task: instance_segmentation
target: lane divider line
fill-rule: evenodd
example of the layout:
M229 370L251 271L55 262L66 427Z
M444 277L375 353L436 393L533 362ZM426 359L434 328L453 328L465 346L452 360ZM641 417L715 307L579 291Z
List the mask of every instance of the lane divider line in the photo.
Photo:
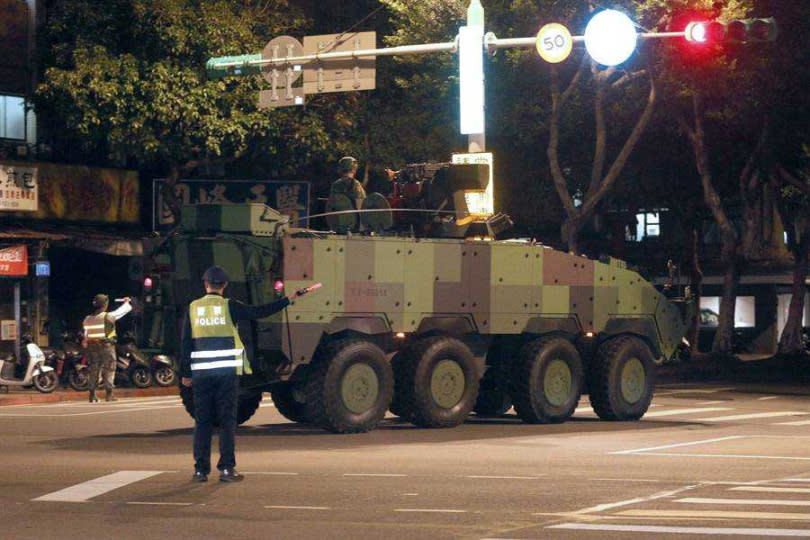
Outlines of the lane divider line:
M807 415L807 412L795 411L780 411L778 412L756 413L724 416L701 419L701 421L708 422L712 422L731 421L752 419L771 418L782 416L800 416Z
M409 508L407 509L394 509L394 512L409 513L452 513L456 514L461 513L467 513L467 510L449 509L427 509Z
M732 491L762 492L777 493L810 493L810 488L779 487L751 486L740 486L729 489Z
M714 454L676 453L654 452L642 452L635 455L644 456L658 456L669 457L710 458L733 459L754 459L777 460L810 461L810 457L782 456L751 455L739 454Z
M698 414L706 412L714 412L734 410L734 408L728 407L703 407L701 408L694 408L674 409L659 411L647 412L643 418L662 417L669 416L693 414Z
M696 518L762 520L779 520L802 521L810 521L810 513L764 512L726 511L702 510L637 510L626 510L618 513L617 515L628 517L673 518Z
M692 446L717 442L746 438L746 436L740 435L736 435L732 436L729 436L717 438L700 440L696 441L651 447L612 452L611 455L622 455L642 453L653 451L682 447Z
M620 525L573 523L565 523L546 527L550 529L590 531L637 532L661 534L715 535L753 536L758 537L810 537L810 530L798 529L747 528L686 527L642 525Z
M331 510L331 507L321 506L304 506L282 505L265 505L264 508L267 509L275 509L298 510Z
M343 476L346 477L407 477L407 474L383 473L344 473Z
M798 500L783 500L761 499L730 499L702 498L697 497L693 498L685 498L676 500L677 503L698 504L710 504L733 505L763 505L786 506L810 506L810 501Z

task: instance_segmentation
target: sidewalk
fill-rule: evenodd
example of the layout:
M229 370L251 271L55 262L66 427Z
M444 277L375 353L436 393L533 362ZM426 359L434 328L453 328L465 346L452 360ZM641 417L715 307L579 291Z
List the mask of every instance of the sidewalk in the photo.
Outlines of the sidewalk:
M32 389L14 389L7 393L0 393L0 406L19 405L59 402L66 401L88 401L88 392L78 392L71 389L64 389L60 388L49 394L44 394ZM130 388L124 387L115 389L115 397L121 398L178 395L178 389L175 385L167 387L154 386L146 389ZM103 390L99 396L103 401Z
M780 387L790 393L810 394L810 360L803 358L772 357L760 359L746 358L745 360L735 357L717 358L707 354L702 354L688 361L661 366L658 370L657 382L663 384L702 382L746 383L760 385L764 388L774 389ZM789 386L793 390L787 390Z

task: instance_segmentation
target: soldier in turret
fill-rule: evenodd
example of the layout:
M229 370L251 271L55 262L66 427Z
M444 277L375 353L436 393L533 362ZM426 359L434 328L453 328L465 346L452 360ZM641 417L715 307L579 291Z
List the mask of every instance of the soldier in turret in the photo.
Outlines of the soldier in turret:
M332 184L330 192L330 196L338 194L344 195L351 200L356 209L361 209L363 201L366 197L366 192L361 182L356 179L358 167L358 161L353 157L347 156L340 159L338 163L338 172L341 177Z

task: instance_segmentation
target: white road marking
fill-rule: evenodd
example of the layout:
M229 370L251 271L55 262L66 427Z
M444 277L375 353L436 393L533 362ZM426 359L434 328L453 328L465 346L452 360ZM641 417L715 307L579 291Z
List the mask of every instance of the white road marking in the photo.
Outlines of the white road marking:
M394 509L395 512L410 513L466 513L468 510L448 509L426 509L411 508L407 509Z
M133 483L155 476L168 471L121 471L84 482L55 492L50 493L34 499L32 501L83 502Z
M619 507L648 502L673 496L686 491L700 487L701 484L695 484L674 490L659 492L646 497L640 497L617 502L598 505L573 512L572 515L591 514L589 513L601 512ZM541 512L533 515L544 515Z
M619 455L634 454L667 449L705 444L716 442L745 438L745 436L739 435L729 436L717 438L700 440L696 441L659 446L613 452L610 454Z
M634 517L669 518L710 518L733 519L758 520L777 520L810 521L810 514L804 513L770 512L721 511L707 510L627 510L617 513L621 516Z
M642 452L635 455L646 456L682 457L711 458L744 459L788 460L810 461L810 457L782 456L751 455L739 454L705 454L683 453L644 452Z
M332 507L320 506L301 506L279 505L267 505L263 508L270 509L277 509L300 510L330 510Z
M710 504L733 505L765 505L788 506L810 506L810 501L798 500L783 500L761 499L727 499L705 498L699 498L685 498L676 500L677 503L698 504Z
M589 405L587 406L577 407L574 412L576 414L588 413L592 413L595 414L591 406Z
M804 421L783 422L772 424L774 425L778 425L797 426L801 426L810 425L810 420L802 420Z
M606 481L627 482L650 483L661 483L663 480L651 479L638 479L616 478L592 478L591 481Z
M409 475L404 474L384 473L344 473L343 476L346 477L406 477Z
M155 505L176 506L189 506L195 504L188 502L128 502L125 504L132 505Z
M765 396L763 397L757 398L758 401L763 401L776 399L780 397L781 396Z
M147 412L164 409L177 408L182 406L179 404L171 404L173 405L146 407L133 407L113 409L100 410L76 413L52 414L10 414L0 413L0 417L33 418L58 418L110 414L132 412Z
M401 495L404 496L417 496L420 494L416 493L405 493Z
M540 479L540 476L497 476L475 475L471 475L469 476L464 476L464 478L475 479L508 479L527 480L531 480Z
M786 478L788 479L783 479L779 481L786 482L797 482L810 483L810 478Z
M748 486L742 486L738 487L730 488L730 490L735 491L763 492L776 493L810 493L810 488L779 487Z
M263 475L284 476L296 476L300 474L296 472L269 471L253 471L251 472L242 472L242 474L253 475Z
M716 417L701 419L701 421L710 422L731 421L752 419L769 418L784 416L798 416L807 415L807 412L793 411L779 411L777 412L757 413L734 415Z
M712 405L724 403L728 403L728 400L711 400L709 401L705 401L696 403L696 405L700 405L703 406L708 405Z
M736 390L736 387L705 388L680 388L678 389L665 387L667 392L656 392L657 395L667 395L683 393L707 394L720 393L718 392L731 391Z
M648 412L644 415L644 418L659 417L692 414L708 412L712 412L734 410L732 407L703 407L701 408L695 408L673 409L660 411Z
M810 530L798 529L747 528L684 527L668 526L632 525L589 524L581 523L565 523L563 524L553 525L547 528L554 529L593 531L634 532L668 534L711 535L730 535L765 537L810 537Z

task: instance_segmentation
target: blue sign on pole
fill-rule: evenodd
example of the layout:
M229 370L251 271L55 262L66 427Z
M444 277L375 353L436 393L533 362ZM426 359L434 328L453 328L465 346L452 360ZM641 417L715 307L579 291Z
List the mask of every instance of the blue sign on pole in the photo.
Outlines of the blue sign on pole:
M50 276L51 271L50 262L48 261L38 261L35 265L35 275L38 277L46 277Z
M260 203L269 206L290 217L292 226L307 227L310 210L310 183L303 181L216 180L196 179L192 180L179 180L174 189L182 204L217 204ZM153 230L158 231L169 230L175 226L174 219L168 206L164 203L161 191L166 180L156 178L153 182Z

